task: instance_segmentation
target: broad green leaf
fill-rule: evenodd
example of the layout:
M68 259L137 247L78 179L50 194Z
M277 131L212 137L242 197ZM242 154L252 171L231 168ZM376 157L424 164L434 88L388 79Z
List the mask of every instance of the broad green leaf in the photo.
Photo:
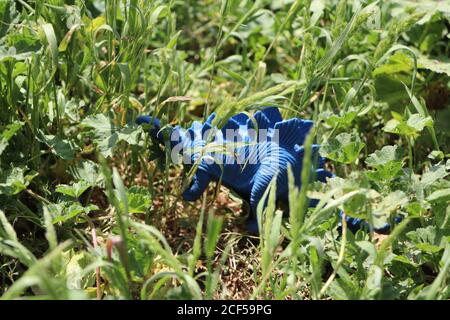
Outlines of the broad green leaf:
M421 132L425 127L429 127L433 125L433 121L431 117L425 117L419 114L412 114L408 119L406 123L409 127L413 128L417 132Z
M426 188L430 186L434 183L441 179L442 179L449 175L448 171L444 165L437 165L431 167L426 171L423 174L420 181L423 188Z
M436 228L436 226L430 225L424 228L418 228L414 230L407 233L406 236L414 242L414 246L421 251L432 254L436 253L444 249L445 245L447 241L443 236L442 232Z
M41 142L45 143L51 150L53 154L65 160L73 160L75 156L75 152L79 149L72 141L65 139L58 138L57 136L51 135L44 135L42 131L40 131L40 135L38 138Z
M403 166L401 162L399 161L392 161L394 162L390 162L385 165L379 167L375 170L367 172L367 176L372 180L377 181L384 181L392 179L396 177L401 171Z
M7 196L15 195L26 189L29 184L32 180L32 179L38 175L38 173L32 172L26 174L27 169L24 167L14 167L0 172L0 194L9 195Z
M375 69L372 73L375 77L382 74L392 74L402 72L410 72L414 66L410 56L400 51L398 51L390 57L387 63L380 66Z
M432 59L432 58L421 55L418 59L418 67L422 69L427 69L437 73L443 73L447 75L448 76L450 76L450 61L449 59L444 57L436 58Z
M402 167L402 163L400 155L397 146L385 146L380 150L378 150L368 156L365 161L367 165L375 169L376 170L367 172L368 177L373 180L379 181L384 180L388 180L394 178L401 171Z
M123 127L116 126L111 119L102 114L96 114L98 115L88 117L81 123L85 126L91 128L100 152L101 152L103 156L108 157L112 156L115 146L121 141L125 141L130 144L135 145L139 143L138 138L142 132L142 128L140 126L132 125L127 125Z
M72 202L71 200L67 202L62 202L55 204L51 204L47 206L50 215L52 219L53 224L66 222L82 214L88 214L92 211L100 209L95 205L89 205L85 207L80 204L80 203L76 201ZM84 221L86 220L81 220Z
M342 111L340 115L338 115L328 112L324 112L321 114L321 118L324 119L327 124L333 127L335 126L339 126L345 128L349 127L358 114L358 111L354 108L350 108L346 111Z
M355 162L365 145L361 140L357 134L342 133L337 136L329 139L323 144L320 150L321 155L325 157L340 163L349 164Z
M398 209L408 203L408 198L404 192L400 190L398 190L390 193L386 196L382 198L382 199L379 203L375 203L373 207L372 216L375 229L376 228L381 228L387 223L390 216L393 213Z
M428 156L429 159L434 160L440 160L444 159L445 155L444 152L436 150L433 150Z
M393 161L399 161L400 157L397 146L385 146L380 150L378 150L368 156L365 161L368 166L374 167L376 168L381 167Z
M146 213L150 207L152 202L152 198L147 188L136 186L134 186L125 190L126 196L127 197L128 211L130 213ZM119 199L118 191L116 189L116 195ZM125 209L121 201L122 210L126 210Z
M2 154L5 149L8 145L10 139L22 128L23 124L23 122L22 122L17 121L7 125L0 134L0 155Z
M416 244L416 248L417 248L422 251L432 254L436 253L444 249L445 248L435 245L434 245L427 243L418 243L420 244Z
M406 211L407 211L409 216L414 217L421 217L427 210L427 208L423 207L419 202L415 201L406 205Z
M404 78L396 74L397 75L380 75L375 78L375 86L377 99L380 101L387 102L391 106L402 106L409 101L409 97L407 93L404 89L404 85L402 82L409 83L407 82L411 80L408 78Z
M448 203L450 200L450 188L446 188L448 189L444 189L438 190L430 194L426 199L430 202L444 202L444 201Z
M94 162L90 160L83 161L79 161L76 165L69 167L68 172L77 180L82 180L87 182L93 186L101 186L103 183L103 177L100 171L99 165Z
M433 121L431 117L425 117L419 114L412 114L406 121L403 119L400 120L395 118L388 121L383 129L385 132L394 133L400 135L415 137L414 138L418 136L420 132L422 132L425 127L430 127L433 125Z
M105 138L109 137L113 133L118 130L114 124L112 120L103 114L96 114L98 115L90 116L88 117L83 120L82 125L95 129L95 135L100 138Z
M22 58L30 57L34 53L38 52L42 46L38 37L34 33L34 32L28 29L24 29L19 33L11 33L7 35L6 41L8 49L0 49L0 51L6 50L15 53L16 55L14 58L17 60L24 60L17 57L21 56Z
M77 182L76 182L71 185L66 185L62 184L57 186L56 188L56 192L75 198L79 198L87 189L91 187L91 184L85 181L81 180Z
M377 192L373 190L366 190L359 188L360 192L356 194L347 200L344 204L344 211L346 215L357 218L361 218L366 219L371 211L371 203L372 199L378 196Z
M393 260L397 261L410 265L414 267L416 267L419 265L413 261L402 255L396 255Z

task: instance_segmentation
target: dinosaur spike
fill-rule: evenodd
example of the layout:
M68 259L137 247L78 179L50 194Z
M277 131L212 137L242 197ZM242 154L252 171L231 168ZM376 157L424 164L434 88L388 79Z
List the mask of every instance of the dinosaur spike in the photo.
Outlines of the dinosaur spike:
M201 132L202 128L203 128L203 124L201 122L197 121L193 121L191 127L192 130L196 132Z
M240 125L246 125L247 121L250 118L244 113L240 113L230 118L232 119L238 123Z
M272 124L270 119L266 117L266 115L265 114L261 112L257 112L256 114L255 112L254 118L249 118L247 121L247 127L249 128L256 129L255 127L255 123L253 122L256 122L257 128L259 130L264 129L268 129L270 128Z
M209 122L205 122L202 127L201 129L202 137L205 138L207 138L203 135L205 135L205 131L206 133L207 131L212 129L212 126Z
M222 128L221 130L224 135L226 134L226 130L238 130L239 128L239 123L233 119L231 117L227 122Z
M258 127L258 131L260 129L266 129L273 128L277 122L283 121L282 120L282 118L278 108L274 107L270 107L259 111L254 114L254 119L249 118L247 121L247 126L250 128L254 128L254 122L255 120Z
M281 122L276 123L274 129L277 131L274 131L274 139L276 134L278 134L279 143L283 146L290 149L294 148L295 145L301 145L303 144L307 134L313 125L313 121L303 120L295 118L289 120Z
M269 107L259 111L259 112L263 114L268 119L269 119L272 125L272 128L275 124L275 123L283 121L281 114L278 108L276 107Z
M212 122L216 117L216 113L212 113L207 119L206 122L210 124L212 124Z

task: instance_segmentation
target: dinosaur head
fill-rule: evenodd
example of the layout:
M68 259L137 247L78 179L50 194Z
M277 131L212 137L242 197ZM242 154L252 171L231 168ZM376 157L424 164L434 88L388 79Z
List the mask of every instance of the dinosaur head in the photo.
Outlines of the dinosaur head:
M161 130L161 126L160 121L158 118L154 118L148 115L141 115L135 120L136 124L140 125L147 124L151 125L151 129L149 131L151 136L153 137L162 143L163 141L163 136Z

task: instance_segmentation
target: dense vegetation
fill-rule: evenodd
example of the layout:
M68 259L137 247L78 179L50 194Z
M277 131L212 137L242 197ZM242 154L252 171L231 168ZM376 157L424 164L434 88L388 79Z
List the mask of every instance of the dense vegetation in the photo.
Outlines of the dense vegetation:
M69 299L79 298L172 299L182 298L335 299L450 299L450 182L447 178L450 168L450 5L444 1L248 0L33 0L0 0L0 294L3 299L26 297ZM170 161L168 150L149 137L145 126L137 126L133 120L142 113L158 116L164 124L188 125L194 120L203 120L214 111L223 119L242 111L252 114L260 106L277 105L285 116L315 120L315 126L306 148L314 141L322 145L321 154L328 159L327 168L337 175L326 183L304 183L300 191L292 185L289 193L291 216L285 220L275 205L273 186L268 193L268 206L258 212L263 225L260 236L246 234L244 226L247 205L222 186L212 184L201 200L190 204L179 197L193 173ZM363 218L378 227L388 221L394 226L387 236L364 230L350 232L338 213L341 209L349 216ZM316 208L305 208L306 196L322 199ZM394 217L404 216L401 223L393 224Z

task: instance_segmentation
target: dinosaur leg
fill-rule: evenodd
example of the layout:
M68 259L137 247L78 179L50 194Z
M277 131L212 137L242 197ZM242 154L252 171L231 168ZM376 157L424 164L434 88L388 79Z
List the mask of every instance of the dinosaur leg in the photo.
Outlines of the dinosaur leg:
M206 172L200 169L199 168L195 174L194 174L190 187L183 192L183 199L187 201L194 201L200 198L200 197L206 189L211 179L209 174Z
M272 179L274 175L272 174L262 174L261 175L261 170L256 177L251 191L250 200L251 212L247 221L246 225L247 231L254 233L258 233L257 210L258 205L262 198ZM263 169L262 173L266 173Z

